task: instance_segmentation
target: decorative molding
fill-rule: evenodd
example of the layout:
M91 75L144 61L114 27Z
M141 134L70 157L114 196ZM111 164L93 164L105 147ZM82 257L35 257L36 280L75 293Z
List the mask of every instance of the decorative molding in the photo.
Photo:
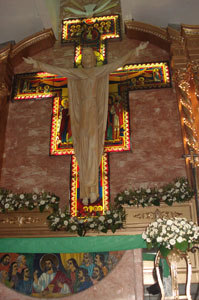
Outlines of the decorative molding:
M162 28L148 24L143 23L129 20L125 22L125 27L126 33L128 38L134 38L140 40L149 40L153 44L169 52L171 56L171 66L173 70L185 68L190 59L195 61L199 61L199 26L181 24L181 30L176 30L170 27Z
M181 107L181 110L182 126L184 126L186 137L185 137L188 148L197 151L199 150L197 131L195 127L195 120L193 112L193 107L191 93L191 81L193 76L192 73L191 68L188 66L185 71L186 72L180 71L179 70L176 74L176 82L179 89L179 99Z
M64 231L51 231L48 226L46 219L51 212L50 210L46 210L42 213L35 209L31 211L24 209L20 211L14 211L4 214L0 212L0 237L59 237L76 236L76 234L71 233ZM127 215L125 227L124 229L117 230L117 235L129 235L140 234L144 231L151 221L157 219L155 218L166 216L170 217L181 216L193 221L196 222L195 203L194 198L191 201L180 204L174 204L170 207L162 203L158 208L156 206L150 207L135 207L124 205L125 211ZM86 236L94 236L97 234L93 232L88 232ZM112 231L108 231L106 235L113 235ZM104 233L98 233L98 235L104 235Z
M47 29L45 30L40 32L25 39L13 46L12 50L10 53L10 58L13 65L16 66L18 63L22 62L22 57L32 56L33 55L40 52L41 51L49 48L52 47L56 40L53 32L52 29Z
M10 45L9 43L6 47L1 50L0 51L0 63L5 60L7 60L11 51L12 47L11 43Z
M10 44L8 45L0 51L0 62L5 61L3 60L9 59L12 64L12 65L16 66L18 63L22 62L22 57L24 56L33 55L41 51L51 47L54 45L55 41L56 40L53 32L52 29L46 29L31 36L21 41L15 45L14 46ZM17 62L16 64L16 60L17 58Z
M128 33L129 33L132 31L137 31L149 34L157 37L166 41L168 40L167 32L166 29L161 28L159 27L144 23L140 22L132 21L126 21L125 24L126 32L128 37Z
M173 43L175 42L179 44L180 43L182 44L184 41L184 37L181 36L181 32L177 30L175 30L175 29L168 26L167 31L168 37L171 41Z
M42 222L43 221L42 218L27 216L23 216L9 217L5 216L4 218L3 215L0 219L0 224L13 224L21 226L21 225L32 224L37 224Z
M199 62L193 62L192 67L193 74L193 78L195 90L195 94L198 101L199 101Z
M26 39L25 39L13 46L13 48L11 52L10 57L12 58L20 52L30 46L38 44L45 41L46 43L47 41L50 45L52 43L51 47L52 46L53 46L55 40L54 35L52 29L48 29L48 30L43 31L31 36ZM40 48L39 51L41 51Z
M173 204L172 206L168 206L162 203L161 203L159 207L155 206L151 206L143 208L144 207L134 207L126 205L124 207L127 215L126 220L125 232L131 234L141 234L150 223L158 218L169 217L169 218L176 217L184 217L195 222L197 220L196 216L195 203L195 199L191 199L193 200L180 204Z
M140 219L151 219L153 220L159 218L170 218L183 216L181 215L183 214L176 211L161 211L158 209L155 210L155 211L139 213L134 215L133 217Z
M50 213L52 213L52 209L45 210L45 211L41 213L38 209L30 210L26 209L22 209L18 211L13 211L6 213L0 213L0 236L3 237L20 237L41 236L45 236L46 232L50 232L47 222L47 218Z
M199 25L195 25L181 24L181 26L183 34L188 35L194 35L198 36L197 35L199 36Z
M199 25L190 25L182 24L181 27L182 36L185 38L186 43L187 55L189 59L196 62L197 61L199 61Z
M188 175L191 179L192 184L194 180L190 171L190 163L194 167L198 166L199 164L198 158L199 154L199 139L198 132L199 128L198 119L198 109L199 89L198 85L199 81L198 77L199 73L199 65L195 62L189 62L184 70L177 70L174 77L175 79L178 100L179 104L179 108L184 145L187 169L189 174Z
M185 156L185 161L188 179L191 186L194 187L196 180L196 185L198 185L198 176L193 177L192 168L199 166L199 162L198 158L199 154L199 138L198 133L199 129L198 104L199 91L198 86L198 63L194 61L194 62L189 61L184 68L179 69L175 71L173 78L176 88L176 93L178 101L179 110L181 125L184 148Z
M15 66L19 63L22 62L22 58L33 55L43 50L53 46L55 39L52 29L48 29L31 36L27 38L13 46L10 44L0 51L0 97L8 96L11 92L11 88L13 77L13 66Z

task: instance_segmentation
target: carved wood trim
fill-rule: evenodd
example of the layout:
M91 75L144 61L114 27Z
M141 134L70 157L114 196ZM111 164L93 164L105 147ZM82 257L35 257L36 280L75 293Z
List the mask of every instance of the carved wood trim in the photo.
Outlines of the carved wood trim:
M182 34L186 42L187 53L190 61L199 61L199 25L189 25L183 24L181 25L182 29Z
M199 25L193 25L185 24L181 24L182 30L185 35L195 35L199 37Z
M0 237L57 237L78 236L74 234L63 231L52 231L48 228L48 224L46 218L51 213L49 209L41 213L37 210L30 211L25 209L23 210L14 212L14 211L7 213L0 213ZM194 221L196 221L195 206L195 201L193 198L191 201L180 204L176 204L171 207L161 203L160 207L153 206L149 207L131 207L126 205L125 209L127 217L125 228L117 231L117 235L126 235L141 234L149 224L157 218L168 217L168 218L175 217L185 217ZM88 232L86 236L96 236L96 233L92 232ZM109 230L106 235L114 235ZM101 233L97 235L104 235L106 234Z
M53 46L55 42L55 37L53 32L52 29L47 29L43 31L33 35L25 39L13 46L12 50L10 54L10 59L13 66L15 66L21 62L22 62L22 57L32 56L33 55L38 53L43 50L47 49Z
M131 235L133 231L136 234L141 234L145 229L151 222L155 221L155 219L160 218L166 217L167 218L180 217L184 217L194 221L195 223L197 219L196 217L195 202L195 198L190 201L179 204L177 203L170 206L169 206L163 203L158 207L157 206L145 207L146 208L139 207L135 207L125 206L126 214L127 212L126 227L125 231L131 231Z
M0 63L8 58L9 55L12 48L12 46L13 45L9 44L7 46L0 50Z
M128 38L140 40L147 40L161 48L169 52L170 46L170 42L168 38L167 30L159 27L148 24L142 23L143 22L130 21L126 21L125 24L125 32Z
M39 52L48 48L52 47L55 41L55 37L52 29L48 29L33 35L25 39L13 46L10 44L0 51L0 97L9 95L11 91L13 74L14 74L13 68L17 65L22 62L23 57L31 56Z
M171 56L171 65L173 69L177 69L186 67L187 62L191 59L192 60L199 60L199 26L182 24L180 31L174 29L170 27L162 28L148 24L140 22L132 21L125 21L125 30L128 38L134 38L138 40L149 40L153 44L169 52Z

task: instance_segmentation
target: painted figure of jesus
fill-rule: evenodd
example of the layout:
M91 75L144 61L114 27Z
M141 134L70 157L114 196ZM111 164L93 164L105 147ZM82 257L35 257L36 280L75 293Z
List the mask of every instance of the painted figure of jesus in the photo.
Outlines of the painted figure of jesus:
M109 87L109 74L129 61L134 59L134 57L139 55L139 51L145 49L147 46L148 42L139 44L139 46L115 62L100 67L96 67L96 60L94 52L92 48L87 48L83 49L82 60L82 68L73 68L67 69L54 66L37 61L30 58L24 58L24 61L29 64L33 64L33 67L47 72L68 78L69 108L74 149L79 167L80 197L82 199L84 205L88 205L90 199L91 204L97 200L99 194L98 187L98 172L104 149L104 140L107 120Z

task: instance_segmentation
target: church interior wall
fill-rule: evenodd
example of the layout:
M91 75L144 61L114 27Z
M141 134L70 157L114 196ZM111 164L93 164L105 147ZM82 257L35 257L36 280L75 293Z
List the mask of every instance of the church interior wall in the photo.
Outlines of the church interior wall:
M176 96L174 88L135 91L130 92L130 118L132 150L128 153L110 153L110 189L113 201L116 194L127 188L136 188L140 186L160 186L171 181L177 177L185 176L185 166L182 158L183 148ZM49 156L50 129L52 109L52 100L30 101L10 103L6 133L6 140L1 182L1 186L16 192L39 192L43 190L55 193L61 198L61 206L65 206L68 201L69 196L70 162L70 156L54 157ZM33 56L35 59L61 67L73 67L73 59L74 49L72 45L63 46L57 41L54 46ZM112 62L138 45L141 41L125 38L121 41L108 42L108 62ZM155 62L169 60L169 54L164 50L149 43L147 49L132 63ZM15 73L35 72L31 66L21 63L15 67Z
M132 91L129 98L130 106L130 117L131 133L132 151L128 153L121 153L111 154L110 163L110 174L115 174L110 177L112 189L111 193L116 194L125 189L154 186L160 186L166 184L174 179L178 177L186 176L185 171L184 160L182 157L183 153L183 149L180 125L178 110L175 95L172 89L163 89L161 90Z
M110 153L110 182L111 202L117 194L125 189L152 186L160 186L170 182L177 177L186 176L185 165L182 156L184 152L181 131L177 100L174 87L164 89L133 91L129 93L131 141L131 151L122 153ZM39 192L43 190L54 193L60 197L60 206L62 207L68 204L69 198L70 168L70 156L49 156L51 115L52 115L52 99L37 101L25 101L12 103L6 104L4 110L0 108L5 118L5 125L7 113L2 111L9 109L6 130L6 139L4 149L0 148L0 152L4 150L1 176L1 186L16 192ZM142 300L143 293L142 270L142 261L141 250L137 249L134 253L133 250L127 251L115 269L104 281L84 292L66 298L69 300L100 299L114 299L114 295L119 299L137 299ZM51 48L41 51L32 57L43 62L60 67L73 67L74 49L72 45L61 45L59 40ZM123 37L123 41L108 42L108 62L114 61L131 49L136 47L140 41ZM134 63L168 61L170 57L168 52L151 43L141 56L135 58ZM15 300L27 300L31 298L17 293L0 284L0 298ZM32 67L22 62L14 67L15 74L35 71ZM139 277L136 291L133 282ZM61 7L67 1L61 0Z

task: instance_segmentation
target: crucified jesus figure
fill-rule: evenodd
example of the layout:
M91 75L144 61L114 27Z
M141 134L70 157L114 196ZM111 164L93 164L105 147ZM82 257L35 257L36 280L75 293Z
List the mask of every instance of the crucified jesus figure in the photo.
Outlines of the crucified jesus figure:
M33 67L47 72L68 78L69 108L69 112L70 116L73 142L75 153L79 167L80 199L82 199L84 205L88 205L89 198L92 205L97 199L99 194L98 187L98 173L100 164L104 149L104 140L107 120L109 87L109 74L129 61L134 59L134 57L139 55L139 52L147 47L148 42L142 42L138 47L130 51L126 55L114 62L100 67L96 67L96 60L94 52L92 48L86 48L83 50L82 61L82 68L78 69L74 68L67 69L54 66L37 61L31 58L24 58L25 62L33 65Z

